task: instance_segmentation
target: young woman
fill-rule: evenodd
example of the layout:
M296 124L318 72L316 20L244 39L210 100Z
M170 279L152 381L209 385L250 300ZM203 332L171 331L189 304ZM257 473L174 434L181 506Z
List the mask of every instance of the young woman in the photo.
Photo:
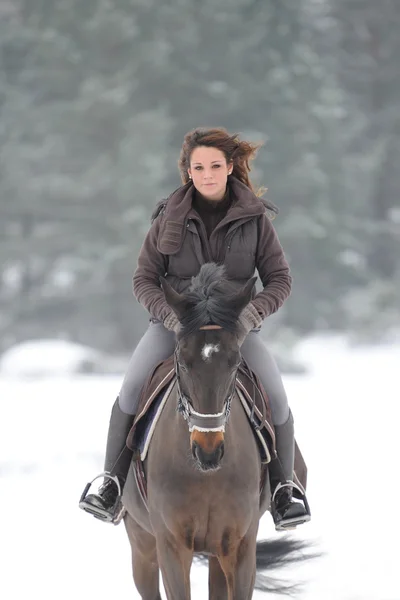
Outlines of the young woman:
M293 420L279 371L273 358L258 335L264 319L278 310L289 295L291 288L291 278L287 261L269 216L277 208L256 196L249 178L250 163L258 147L221 128L209 129L195 129L185 136L179 160L179 168L183 185L170 195L168 199L159 205L153 215L153 222L142 246L133 280L133 290L137 299L151 315L149 328L137 345L130 362L118 397L112 410L106 452L105 471L116 473L122 489L125 482L132 454L125 448L125 441L133 421L141 389L150 371L158 363L172 354L175 346L175 333L179 328L178 319L167 303L160 285L160 276L166 277L175 290L181 293L189 287L192 277L197 275L202 264L211 261L224 264L227 276L239 289L258 271L263 287L241 314L241 320L248 334L241 348L241 352L249 367L258 375L270 399L272 418L275 426L277 450L288 485L280 488L275 495L272 514L277 528L282 529L287 524L302 520L307 511L302 502L296 502L292 495L294 456L294 431ZM96 516L112 518L118 491L114 480L106 478L98 493L87 496L80 506Z

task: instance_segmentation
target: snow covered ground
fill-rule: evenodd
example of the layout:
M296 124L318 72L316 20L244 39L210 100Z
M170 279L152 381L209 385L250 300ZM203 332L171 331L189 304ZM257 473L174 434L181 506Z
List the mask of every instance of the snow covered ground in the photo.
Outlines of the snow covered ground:
M296 423L297 437L309 467L309 499L313 514L312 522L298 530L295 536L317 541L325 556L310 563L278 573L287 579L305 581L300 600L400 600L400 530L397 504L399 496L399 392L400 346L349 349L342 339L305 340L300 349L300 356L311 366L309 375L284 377ZM77 503L85 483L101 470L109 412L120 385L121 377L60 376L37 379L0 378L0 542L1 598L5 600L24 600L28 597L43 600L63 600L93 598L104 600L114 597L138 598L131 577L130 550L123 526L115 527L100 523L78 509ZM204 568L195 567L192 572L194 600L207 598L207 580ZM259 538L276 536L268 514L261 521ZM256 592L255 598L266 597Z

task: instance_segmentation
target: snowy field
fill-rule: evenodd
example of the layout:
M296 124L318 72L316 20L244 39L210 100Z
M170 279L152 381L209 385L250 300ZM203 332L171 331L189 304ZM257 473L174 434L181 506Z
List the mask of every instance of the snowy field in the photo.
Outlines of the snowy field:
M400 346L349 349L340 338L303 342L298 355L311 367L308 375L284 377L296 424L296 434L309 468L309 499L313 515L312 522L300 528L294 535L317 542L325 556L310 563L278 573L288 580L305 582L298 600L400 600L400 521L398 516L399 486ZM72 600L123 598L138 599L131 577L130 550L123 526L115 527L101 523L78 509L78 500L85 483L101 470L109 413L121 381L120 377L58 377L36 379L0 378L0 482L1 516L0 535L1 599L6 600ZM196 567L192 570L194 600L207 599L207 580L204 568ZM266 515L261 521L259 538L275 537L270 517ZM255 598L267 597L257 592Z

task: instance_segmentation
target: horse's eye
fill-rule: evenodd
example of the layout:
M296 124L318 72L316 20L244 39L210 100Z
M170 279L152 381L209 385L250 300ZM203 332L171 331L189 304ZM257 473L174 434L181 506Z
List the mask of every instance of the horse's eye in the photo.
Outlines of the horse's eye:
M178 364L180 369L185 372L189 371L188 370L187 367L183 364L179 362Z

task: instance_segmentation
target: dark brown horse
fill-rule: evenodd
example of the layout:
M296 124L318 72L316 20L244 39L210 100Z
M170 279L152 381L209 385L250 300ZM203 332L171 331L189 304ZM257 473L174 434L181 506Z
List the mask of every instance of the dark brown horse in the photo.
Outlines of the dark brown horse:
M145 463L148 492L148 508L142 501L131 468L122 499L126 508L125 524L132 550L133 573L135 584L143 600L159 600L159 569L162 576L168 600L190 600L190 570L194 555L198 553L209 555L209 598L215 600L246 600L252 598L256 575L256 540L260 517L269 508L270 496L268 483L260 497L261 462L257 445L244 411L234 392L235 375L241 359L240 346L244 338L239 321L240 313L250 300L256 277L251 280L240 290L234 290L223 278L223 268L213 264L203 265L200 273L192 282L191 290L184 295L177 294L164 279L162 285L167 301L178 317L181 325L176 344L176 365L177 383L163 409L154 434Z

